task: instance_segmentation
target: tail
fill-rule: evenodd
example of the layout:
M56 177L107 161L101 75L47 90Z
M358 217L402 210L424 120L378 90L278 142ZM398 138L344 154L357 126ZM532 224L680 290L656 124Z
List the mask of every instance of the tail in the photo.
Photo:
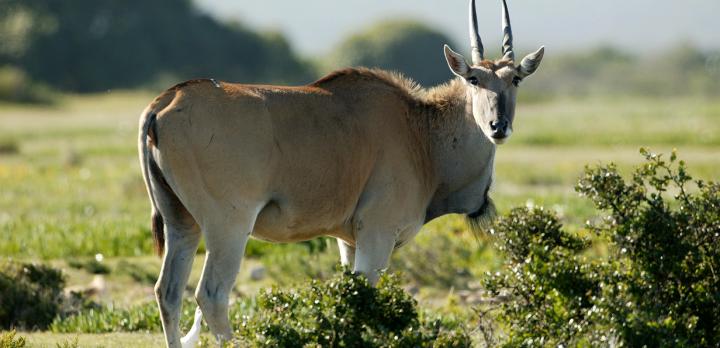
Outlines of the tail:
M202 314L201 310L198 306L195 313L193 325L187 335L181 338L181 344L182 348L191 348L195 347L200 337L201 326Z
M157 114L153 112L145 112L141 120L139 143L139 150L140 160L143 176L150 199L152 208L151 223L151 227L156 251L158 255L162 255L164 251L164 224L163 217L158 209L158 202L155 196L154 189L154 185L151 176L162 180L162 174L157 164L153 158L150 148L151 145L157 144L157 134L155 124Z

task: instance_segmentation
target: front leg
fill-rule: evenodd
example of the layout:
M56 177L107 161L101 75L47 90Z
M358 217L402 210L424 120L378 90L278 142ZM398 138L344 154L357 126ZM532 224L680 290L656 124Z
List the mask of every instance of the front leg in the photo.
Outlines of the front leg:
M396 242L396 235L393 231L389 231L381 229L365 229L357 232L356 239L354 271L363 273L372 285L376 284L379 278L379 272L387 267L388 263Z
M380 165L367 184L352 218L352 230L355 241L355 256L354 271L364 273L371 284L375 285L379 278L379 271L387 267L391 255L396 246L412 238L424 219L427 206L427 200L424 193L424 184L413 177L407 177L397 176L397 173L405 173L403 166L398 167L397 163L393 163L384 166Z
M341 264L344 266L348 266L352 267L353 263L355 259L355 247L348 244L343 240L338 238L337 241L339 249Z

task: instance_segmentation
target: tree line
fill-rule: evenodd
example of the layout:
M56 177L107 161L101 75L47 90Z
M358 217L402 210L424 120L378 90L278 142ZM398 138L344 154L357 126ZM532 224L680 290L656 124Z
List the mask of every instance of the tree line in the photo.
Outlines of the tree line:
M307 83L336 68L362 65L397 70L429 87L452 78L442 55L442 45L452 41L442 33L421 23L406 20L381 22L370 26L343 41L326 57L300 57L283 35L275 32L258 32L235 22L221 22L197 9L190 0L160 0L149 2L138 0L81 0L67 1L45 0L0 0L0 100L39 101L51 90L85 93L116 89L149 88L158 89L179 81L201 77L211 77L227 81L296 84ZM544 99L556 96L615 95L694 95L717 96L720 92L720 53L701 50L686 43L662 52L640 56L611 47L605 47L577 52L556 52L550 47L542 71L523 85L523 97Z
M237 23L222 23L198 10L190 0L159 0L150 2L139 0L80 0L66 1L44 0L3 0L0 9L0 65L12 65L25 72L30 79L45 83L56 89L77 92L92 92L118 88L135 88L163 78L184 79L203 76L252 82L263 81L301 82L310 79L310 71L291 49L283 36L273 33L258 33Z

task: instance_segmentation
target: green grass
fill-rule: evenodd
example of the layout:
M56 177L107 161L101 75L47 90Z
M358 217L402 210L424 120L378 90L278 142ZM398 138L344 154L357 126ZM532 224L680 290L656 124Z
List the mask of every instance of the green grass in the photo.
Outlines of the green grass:
M123 348L127 347L148 348L160 347L164 345L164 339L162 333L117 333L95 334L60 334L44 332L37 332L27 333L19 332L18 335L26 337L27 343L26 347L49 348L54 348L65 343L73 343L77 338L78 347L84 347L93 348L97 347L110 348Z
M2 255L49 259L102 253L107 256L121 256L144 255L151 252L152 244L148 237L148 205L135 153L135 146L137 117L151 96L125 93L87 97L70 97L55 108L22 108L10 106L0 109L0 138L14 139L20 149L18 154L0 155L0 228L0 237L5 241L0 248Z
M642 146L690 147L692 146L717 147L720 143L720 123L717 118L720 113L720 101L716 99L690 98L593 97L576 99L557 99L550 102L530 104L519 104L516 117L515 136L511 142L517 145L551 145L568 147L603 146L623 146L635 148Z

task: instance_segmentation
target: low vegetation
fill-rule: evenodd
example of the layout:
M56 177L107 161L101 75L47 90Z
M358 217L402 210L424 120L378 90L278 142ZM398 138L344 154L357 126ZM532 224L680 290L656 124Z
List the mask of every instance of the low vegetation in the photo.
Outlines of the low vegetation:
M29 104L51 104L55 99L55 93L48 87L41 83L34 81L22 70L18 68L10 66L4 66L0 65L0 101L5 102ZM3 152L0 145L0 153Z
M483 280L484 286L492 296L506 298L497 311L498 324L504 331L499 340L503 346L511 347L528 346L552 346L577 344L576 336L593 332L590 319L592 304L588 299L599 295L599 286L592 280L594 269L587 266L579 254L588 246L587 242L563 231L557 218L551 213L541 208L515 208L507 215L502 217L494 229L499 250L507 257L502 271L492 274L488 273Z
M606 215L588 225L593 235L582 238L563 229L557 217L544 209L514 209L497 223L494 232L506 262L501 272L486 275L485 287L495 296L504 295L509 299L498 306L496 319L503 333L498 336L499 345L510 347L543 346L602 346L713 347L720 339L720 280L715 272L720 266L720 184L693 180L687 172L683 161L678 161L674 152L666 162L662 156L642 150L647 162L637 168L629 180L625 180L614 165L588 167L576 190L591 199L595 206ZM588 252L593 247L607 249L604 253Z
M72 259L68 261L68 265L73 268L77 269L81 269L86 271L92 274L107 274L111 273L111 269L105 264L101 262L96 259L84 260Z
M382 277L377 287L371 286L365 278L344 270L326 281L312 281L298 287L286 289L274 288L260 292L256 298L236 302L231 308L232 323L236 329L237 339L243 346L298 347L314 346L333 347L361 346L366 347L469 347L471 342L464 322L447 317L420 311L415 300L404 291L397 276L387 274ZM155 303L152 302L127 309L104 307L91 308L63 318L57 318L50 327L54 333L97 333L127 331L132 332L161 331L161 326ZM186 300L182 317L182 327L186 329L191 325L195 304Z
M249 314L244 312L236 326L238 333L237 338L244 345L254 346L303 347L311 346L334 347L469 347L471 342L463 323L418 314L417 302L400 287L399 278L387 274L381 277L377 287L371 286L363 276L358 276L348 271L344 271L325 282L313 281L297 289L286 290L277 288L261 293L257 299L257 309Z
M18 142L13 139L0 139L0 155L15 155L19 153L19 147L17 143Z
M45 329L61 311L63 303L63 292L65 283L62 273L58 270L44 265L27 263L3 262L0 266L0 318L0 329L18 328L27 329Z
M25 337L18 335L15 330L6 332L0 333L0 348L24 348L28 346L28 342ZM55 348L75 348L79 347L78 339L77 337L73 339L55 343Z
M22 348L26 347L26 339L22 336L18 336L15 331L10 331L8 332L0 333L0 348Z
M57 316L48 329L55 333L89 333L132 332L159 332L162 328L156 302L147 302L127 308L117 308L113 306L93 304L87 305L80 311L67 315ZM181 323L184 328L189 328L192 323L195 305L193 301L188 300L184 303Z

